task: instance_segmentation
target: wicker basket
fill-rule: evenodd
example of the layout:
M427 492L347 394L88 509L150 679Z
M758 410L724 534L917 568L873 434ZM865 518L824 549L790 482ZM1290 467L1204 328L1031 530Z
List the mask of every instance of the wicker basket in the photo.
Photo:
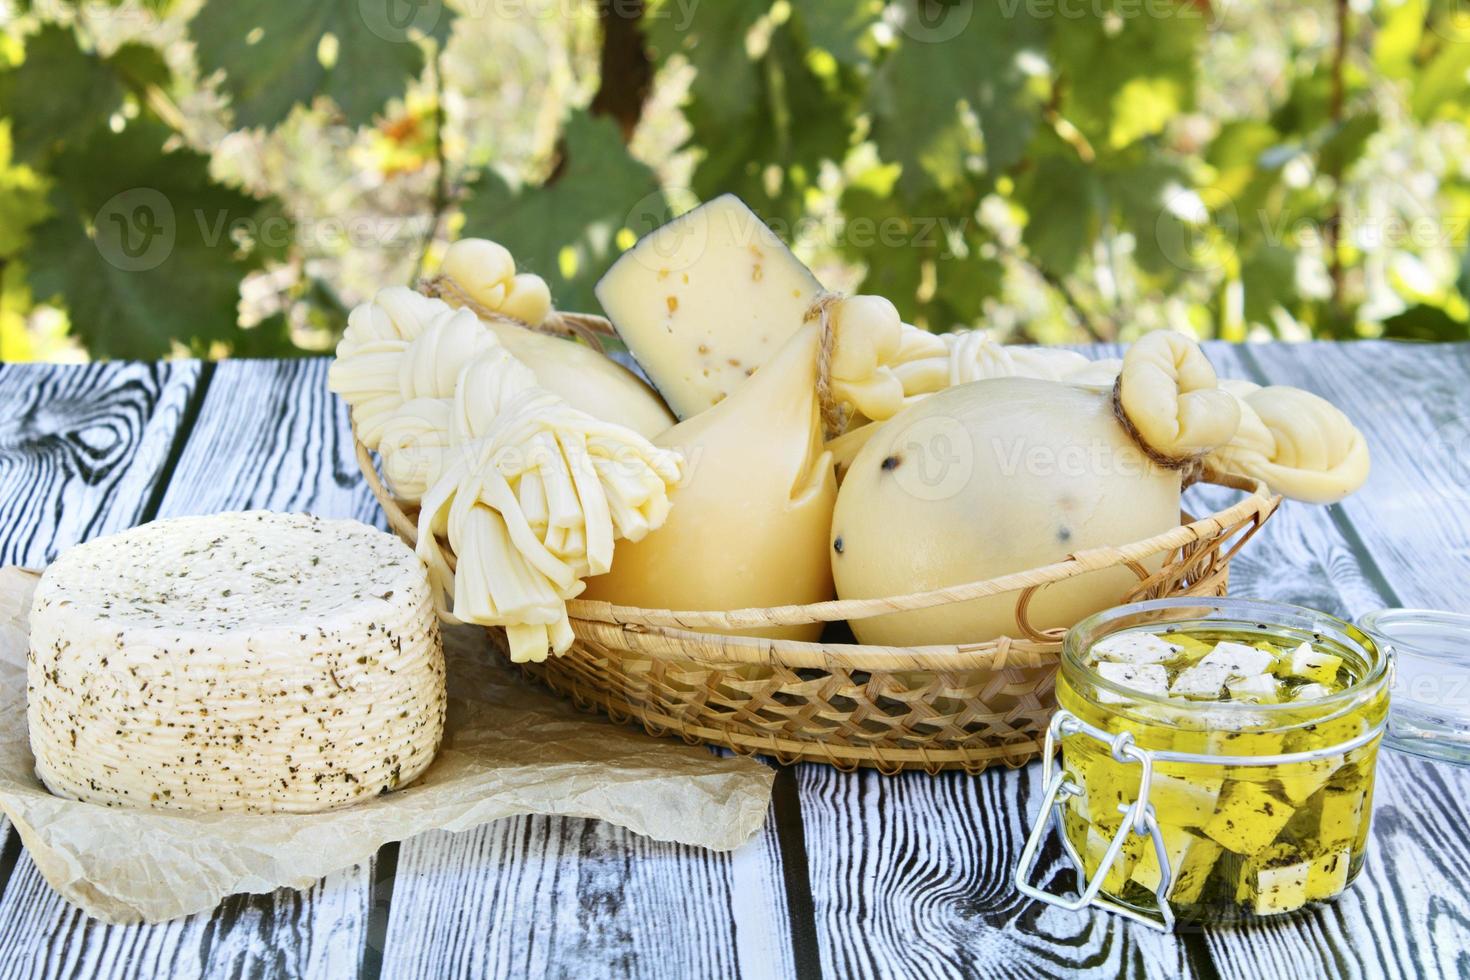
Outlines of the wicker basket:
M838 600L806 605L725 611L682 611L636 608L580 599L567 603L576 641L568 653L521 669L585 709L600 710L619 722L637 721L650 733L772 756L783 763L817 760L847 771L864 765L890 774L904 769L981 771L995 763L1019 767L1035 755L1054 706L1053 687L1063 631L1037 631L1026 618L1029 602L1046 585L1100 569L1126 565L1139 580L1118 602L1178 595L1221 596L1227 591L1229 562L1281 501L1258 484L1225 475L1205 474L1206 481L1242 490L1244 499L1201 520L1184 515L1180 528L1131 544L1076 553L1061 562L984 581L886 599ZM886 647L843 641L836 625L816 644L709 632L777 625L831 623L1003 594L1015 593L1021 636L965 645ZM392 497L381 482L369 450L357 443L357 461L395 531L412 545L417 537L415 508ZM600 317L557 313L554 332L586 338L611 331ZM490 628L493 641L505 653L504 630ZM1149 559L1162 560L1162 568L1150 572Z

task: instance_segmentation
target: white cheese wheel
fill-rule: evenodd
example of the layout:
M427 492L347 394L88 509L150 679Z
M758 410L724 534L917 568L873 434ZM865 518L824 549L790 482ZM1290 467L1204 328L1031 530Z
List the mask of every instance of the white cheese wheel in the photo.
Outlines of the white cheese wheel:
M199 811L316 811L359 801L406 784L428 767L442 736L445 702L443 656L424 566L399 539L354 521L257 511L159 521L72 548L47 569L35 593L30 620L28 723L37 774L59 796L101 804Z

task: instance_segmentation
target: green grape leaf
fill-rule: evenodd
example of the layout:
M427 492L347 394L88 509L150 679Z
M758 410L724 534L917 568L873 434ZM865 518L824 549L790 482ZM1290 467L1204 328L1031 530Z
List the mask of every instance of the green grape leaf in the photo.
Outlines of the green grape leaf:
M1180 162L1139 144L1119 158L1112 158L1100 170L1100 180L1123 228L1133 233L1135 261L1146 271L1175 278L1184 273L1197 271L1202 259L1209 260L1209 254L1199 255L1194 247L1194 237L1207 220L1206 201L1197 194L1185 169Z
M1382 5L1382 23L1375 35L1373 45L1374 64L1381 73L1388 77L1410 78L1414 70L1414 60L1422 38L1426 16L1425 0L1403 0L1396 5Z
M841 74L818 76L791 22L772 24L765 19L770 0L723 0L714 4L698 4L684 30L672 16L650 21L649 42L660 61L682 52L696 69L684 113L692 131L687 145L703 153L691 178L692 191L703 200L733 191L770 223L789 228L805 211L805 194L813 185L824 160L839 160L846 153L856 105ZM753 58L745 40L752 33L764 37Z
M991 175L1003 171L1022 158L1041 109L1038 97L1031 91L1017 61L1024 51L1040 55L1045 49L1044 25L1020 8L1007 15L1004 4L967 0L947 6L920 0L912 19L906 20L897 49L876 72L872 91L873 133L882 158L903 165L899 187L911 201L933 185L950 192L971 179L968 159L982 156ZM963 103L975 114L979 125L977 134L960 109Z
M1383 336L1387 338L1423 341L1470 340L1470 324L1453 318L1444 310L1437 306L1420 303L1383 321Z
M1075 159L1059 154L1044 156L1017 181L1015 198L1028 212L1021 239L1036 262L1054 274L1065 275L1073 270L1097 236L1103 215L1102 188L1095 172Z
M123 81L135 89L149 86L166 87L170 82L172 76L162 53L158 48L135 42L130 42L121 46L106 59L107 63Z
M1264 199L1281 177L1281 164L1273 160L1273 156L1287 156L1276 151L1281 145L1281 135L1267 123L1250 120L1240 120L1224 123L1205 153L1205 160L1215 172L1215 178L1206 189L1206 203L1215 214L1227 209L1238 213L1253 212L1262 207Z
M891 175L869 174L851 183L840 201L845 220L841 241L843 251L866 264L866 272L858 291L884 296L893 302L907 321L939 332L979 320L983 300L1000 294L1002 269L996 260L982 256L973 220L937 216L941 209L928 205L918 214L891 192Z
M1057 17L1052 39L1052 57L1063 73L1061 113L1084 134L1098 153L1124 148L1137 140L1160 132L1172 117L1193 107L1198 57L1207 24L1205 11L1185 0L1167 0L1161 4L1141 5L1125 0L1098 0L1086 15Z
M292 340L289 324L284 314L277 313L248 328L241 328L232 335L231 354L236 357L275 358L302 354Z
M50 154L104 124L122 106L125 90L112 67L101 59L79 49L72 30L52 24L46 26L25 41L25 60L18 66L0 75L0 113L11 120L11 137L16 158L24 162L42 161Z
M1443 43L1414 81L1410 104L1414 115L1420 122L1427 122L1444 111L1462 111L1461 101L1470 85L1470 43L1461 42Z
M1283 245L1266 244L1244 256L1239 270L1244 294L1244 316L1248 322L1268 325L1272 324L1272 312L1278 305L1291 310L1297 302L1296 279L1296 262L1294 253Z
M576 311L596 311L593 286L619 252L618 239L621 230L649 231L669 216L655 173L629 155L615 121L576 112L566 123L562 163L546 184L513 189L491 171L483 174L465 204L463 235L488 237L506 246L516 258L518 268L542 275L549 283L557 308Z
M1370 111L1352 116L1329 128L1318 151L1318 168L1321 172L1331 174L1342 174L1361 157L1369 138L1379 130L1380 120L1377 111Z
M234 233L255 226L261 203L240 192L216 184L209 178L207 157L189 150L162 151L171 130L146 117L133 121L117 134L103 127L82 141L71 141L54 161L53 216L35 229L29 255L31 288L39 301L61 296L69 312L72 331L96 357L156 358L168 354L175 339L202 353L215 341L231 342L237 335L239 284L244 273L256 265L254 254L239 257Z
M323 93L334 100L351 126L366 123L390 98L402 94L408 81L424 69L424 51L415 38L421 34L444 39L453 14L441 0L251 0L247 2L214 0L205 4L189 25L204 73L224 69L224 89L230 94L236 121L241 126L272 126L283 120L293 107Z
M883 10L883 3L878 0L795 0L793 8L805 31L807 38L812 45L828 52L839 62L846 64L859 64L868 59L861 43Z
M17 255L29 242L29 229L49 214L45 180L29 167L12 163L12 148L9 126L0 120L0 259L8 260Z

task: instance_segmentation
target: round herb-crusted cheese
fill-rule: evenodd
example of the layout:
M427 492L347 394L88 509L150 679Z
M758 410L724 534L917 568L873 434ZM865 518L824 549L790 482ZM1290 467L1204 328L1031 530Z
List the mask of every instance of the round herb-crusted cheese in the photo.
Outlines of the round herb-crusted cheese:
M424 567L399 539L354 521L258 511L163 520L77 546L47 569L35 594L30 620L28 724L38 775L54 794L100 804L208 811L314 811L352 803L410 782L429 765L442 735L445 701L443 654Z

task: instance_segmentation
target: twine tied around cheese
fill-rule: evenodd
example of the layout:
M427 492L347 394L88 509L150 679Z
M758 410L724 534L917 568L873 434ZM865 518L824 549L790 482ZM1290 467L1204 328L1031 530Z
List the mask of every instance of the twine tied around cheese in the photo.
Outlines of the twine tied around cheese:
M1172 456L1161 452L1149 444L1142 436L1122 405L1122 377L1121 372L1113 385L1111 402L1114 416L1130 439L1150 461L1165 468L1180 471L1182 485L1187 486L1199 481L1203 477L1205 453L1183 456Z
M846 431L847 414L838 402L832 389L831 365L835 343L835 330L832 320L832 309L845 298L842 293L822 292L809 306L803 317L803 324L815 320L819 322L819 344L815 384L821 416L824 438L829 441Z
M535 332L568 339L576 338L599 353L606 353L601 337L614 336L610 323L604 318L586 314L569 314L553 309L541 324L533 324L499 310L493 310L475 299L449 275L441 274L426 278L421 278L416 285L416 290L426 297L443 299L453 305L470 310L483 320L492 320Z

